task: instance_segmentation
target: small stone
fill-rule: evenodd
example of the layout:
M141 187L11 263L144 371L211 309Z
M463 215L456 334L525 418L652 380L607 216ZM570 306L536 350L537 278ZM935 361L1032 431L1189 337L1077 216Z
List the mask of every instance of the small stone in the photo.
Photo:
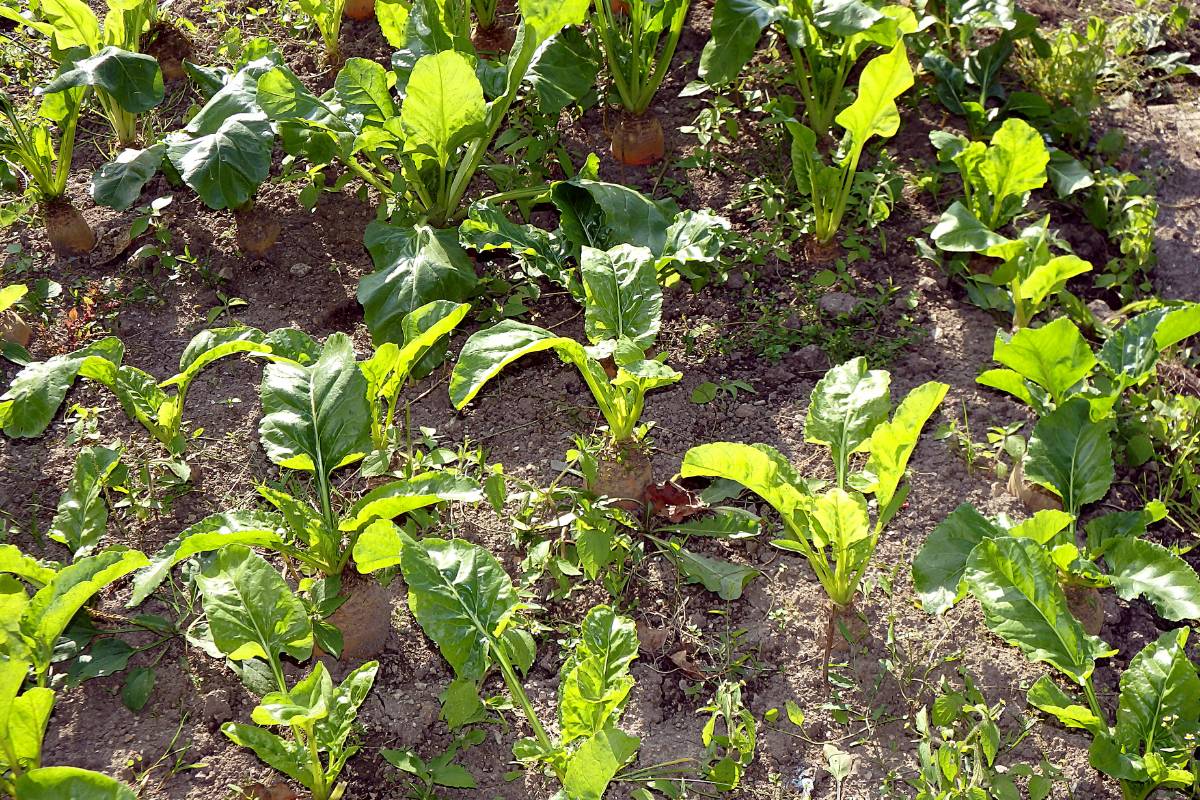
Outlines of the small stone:
M204 719L209 723L221 724L231 719L233 715L227 692L223 690L214 690L205 695L202 699L202 711Z
M749 403L742 403L735 409L734 413L735 417L742 419L748 419L754 417L758 413L753 405Z
M852 295L842 292L831 292L821 297L818 303L819 308L825 313L831 316L849 315L853 313L860 304L860 300Z
M829 362L825 352L817 345L807 345L790 354L787 358L788 363L791 368L802 372L814 372L823 370L828 368Z
M305 277L312 269L311 265L301 262L297 262L290 267L289 271L293 276L300 277Z
M929 294L937 291L941 284L935 278L925 275L919 278L917 282L917 289L923 293Z
M1111 318L1114 312L1108 304L1103 299L1097 298L1088 303L1088 308L1099 321L1106 322Z
M746 282L742 273L738 272L731 272L726 279L726 286L731 289L740 289L744 287Z

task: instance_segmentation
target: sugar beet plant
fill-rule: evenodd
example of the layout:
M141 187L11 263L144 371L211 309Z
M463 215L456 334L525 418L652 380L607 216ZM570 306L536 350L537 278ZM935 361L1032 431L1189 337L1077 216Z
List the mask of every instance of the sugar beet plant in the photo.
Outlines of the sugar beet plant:
M360 539L356 560L377 569L399 564L409 591L409 605L413 615L453 669L456 679L446 697L460 707L443 710L453 725L474 719L480 704L477 691L491 669L495 666L534 735L515 742L513 752L518 761L549 769L560 782L567 798L599 798L637 751L640 741L615 727L634 683L628 668L637 655L638 641L633 622L606 606L593 607L583 620L573 650L561 669L558 696L558 737L551 737L522 686L519 673L527 672L536 657L535 644L521 615L526 608L508 575L490 552L467 541L430 538L415 542L396 526L381 521L368 538Z
M585 330L591 347L541 328L509 319L469 337L452 372L449 391L452 403L459 410L472 400L487 383L513 361L528 355L553 349L565 363L573 364L580 372L607 423L609 447L596 489L604 494L639 499L648 479L648 462L639 445L646 429L638 427L647 392L679 381L683 375L664 364L664 355L647 357L661 325L662 293L656 278L655 260L649 249L621 246L605 251L584 248L581 269L585 292Z
M700 77L711 85L722 86L734 80L750 60L765 30L769 28L780 32L792 57L791 77L800 93L808 126L823 145L830 139L833 121L845 104L846 84L858 61L866 52L876 47L888 50L895 48L905 34L916 31L917 23L911 10L897 4L879 8L859 0L832 3L825 0L789 0L783 3L772 3L765 0L718 0L713 9L712 37L705 47L700 60Z
M890 375L882 370L869 370L864 359L857 358L831 369L814 388L805 425L805 440L828 448L834 464L834 482L824 489L821 481L801 477L781 453L768 446L721 442L694 447L685 454L680 473L683 477L705 476L733 480L761 496L781 515L785 534L771 544L804 555L830 598L825 643L825 669L836 620L850 608L881 534L908 497L909 487L904 481L906 467L924 425L939 406L949 387L932 381L915 388L900 402L891 418ZM861 471L851 472L853 454L868 454ZM876 520L872 525L866 495L874 495Z

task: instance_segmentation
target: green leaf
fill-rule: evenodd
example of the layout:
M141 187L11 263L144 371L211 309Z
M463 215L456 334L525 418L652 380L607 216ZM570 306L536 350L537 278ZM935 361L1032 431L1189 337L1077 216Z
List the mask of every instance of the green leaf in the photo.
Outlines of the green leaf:
M283 550L285 543L280 533L282 521L278 515L254 511L236 511L213 514L191 525L162 547L154 556L147 567L135 576L132 595L126 606L132 608L141 605L164 580L174 566L195 555L216 550L229 545L237 544Z
M34 769L18 777L15 783L16 796L24 800L137 800L137 796L133 790L116 780L100 773L74 767L56 766Z
M449 382L449 398L456 409L461 409L474 398L487 382L509 364L526 355L551 349L556 350L564 360L577 365L583 371L588 360L582 346L572 339L557 336L546 330L512 320L505 320L492 327L473 334L463 346Z
M515 588L499 562L485 549L461 539L448 541L436 538L429 538L403 548L401 566L409 591L409 606L427 636L434 641L459 678L477 681L483 678L490 660L490 648L519 604Z
M107 337L92 344L68 354L51 358L47 361L28 364L18 373L5 393L0 396L0 425L7 436L14 438L31 438L41 435L54 417L83 366L91 359L95 359L119 364L124 354L124 345L115 337Z
M717 0L712 12L711 37L702 51L698 76L712 86L721 86L732 81L750 59L765 29L788 15L786 6L764 0Z
M1024 462L1025 477L1062 497L1065 511L1077 517L1083 505L1100 500L1106 495L1115 477L1109 423L1092 421L1089 401L1076 397L1040 419L1031 434Z
M740 598L746 586L759 574L758 570L722 559L702 555L680 547L674 543L670 543L673 553L673 560L680 572L688 583L699 583L725 600L731 601Z
M945 384L931 381L921 385L911 391L901 402L890 420L881 423L875 428L865 446L870 455L863 474L870 477L870 490L875 493L880 509L888 509L904 476L908 462L926 423L942 402L949 387ZM880 527L887 523L881 518Z
M400 119L406 134L405 147L411 151L427 147L444 170L456 148L472 137L481 133L485 122L486 110L482 89L471 63L464 54L451 50L421 57L414 66L406 88L406 97L400 112Z
M1104 559L1113 585L1121 598L1128 601L1143 594L1164 618L1174 621L1200 619L1200 579L1195 571L1183 558L1157 543L1135 538L1119 538L1110 542L1104 551Z
M1036 265L1021 282L1019 286L1023 301L1035 309L1048 297L1062 291L1068 279L1092 270L1092 264L1074 255L1067 254L1055 257Z
M0 573L10 573L38 586L44 585L53 580L56 574L55 569L47 566L37 559L22 552L16 545L8 544L0 544Z
M271 732L255 726L231 722L226 722L221 727L221 731L234 743L251 749L265 763L308 788L314 780L309 767L308 754L295 740L286 740Z
M163 388L174 386L186 387L199 373L217 360L239 353L269 353L272 348L266 342L263 333L253 327L235 326L202 330L191 339L181 355L178 373L159 385Z
M1166 632L1136 655L1121 676L1115 731L1115 741L1126 752L1139 755L1146 751L1167 753L1178 746L1176 753L1167 757L1185 763L1190 747L1184 744L1186 732L1194 730L1200 707L1200 678L1186 651L1189 628Z
M332 699L333 683L323 662L317 661L310 672L287 691L274 691L265 695L251 713L252 722L266 727L270 725L307 727L329 715L329 703Z
M998 331L993 348L993 359L1046 390L1057 403L1065 399L1072 388L1090 374L1097 362L1093 353L1077 327L1067 317L1061 317L1039 328L1022 328L1008 338Z
M806 484L782 454L767 445L749 445L738 443L717 442L692 448L685 454L679 473L684 478L701 476L721 478L737 482L759 495L779 513L791 532L798 537L803 536L805 514L812 501L812 496Z
M334 469L357 460L370 450L370 406L366 397L367 382L356 364L350 338L338 332L328 338L317 361L308 367L289 362L272 363L265 368L260 393L264 415L259 426L260 439L269 458L275 464L292 469L316 472L321 479L326 478Z
M567 28L553 37L547 45L537 51L526 74L526 80L537 95L538 108L543 114L554 116L583 97L595 87L599 65L596 52L578 28Z
M1047 178L1046 169L1049 162L1049 153L1039 132L1020 118L1011 118L1006 120L993 136L984 158L979 167L979 172L987 188L993 196L994 206L1000 206L1008 197L1015 197L1043 186Z
M142 113L158 105L164 98L163 78L157 61L151 56L132 52L113 46L108 46L91 56L75 61L72 68L60 74L43 89L44 93L51 94L71 88L90 86L107 93L127 112Z
M120 462L121 451L99 446L89 446L81 449L77 455L72 478L67 490L60 496L55 516L47 533L50 538L67 546L75 559L93 550L107 529L108 509L103 493Z
M876 427L886 420L890 407L890 374L881 370L868 370L866 358L858 357L829 370L813 389L805 426L805 441L829 447L834 461L838 485L844 486L850 455L864 445Z
M328 715L317 723L315 731L316 739L322 748L332 753L342 753L344 758L346 753L342 749L352 730L359 709L372 689L380 664L373 660L364 663L349 673L339 685L334 687L328 703L329 711ZM327 777L331 783L337 778L337 770Z
M628 338L644 351L652 346L659 330L662 311L662 291L658 284L653 254L645 248L621 245L606 252L584 246L580 266L585 295L585 333L593 344L608 339Z
M638 652L638 639L633 621L616 613L610 606L601 605L592 608L582 622L580 639L571 657L564 664L560 679L559 700L560 736L564 746L578 739L591 737L616 719L624 705L634 682L628 671Z
M376 519L393 519L403 514L443 501L478 502L484 498L478 483L473 479L460 475L436 471L423 473L406 480L393 481L373 489L356 502L345 515L340 525L342 531L352 531L360 529Z
M89 190L93 201L100 205L119 210L127 210L138 200L144 187L158 171L161 166L167 147L164 143L158 143L144 149L126 149L120 152L115 159L103 165L93 173Z
M356 297L363 306L367 325L374 342L403 342L402 321L406 315L434 300L463 301L476 288L477 280L472 262L458 243L457 234L451 230L437 230L423 225L407 228L374 221L367 228L364 240L376 270L360 280Z
M139 712L145 707L154 688L156 680L156 671L151 667L137 667L128 674L123 684L121 695L122 704L131 711L135 713Z
M380 125L395 115L395 108L388 85L388 73L382 66L371 60L360 58L349 58L339 72L334 82L334 93L344 108L346 113L362 115L365 123Z
M203 597L204 609L213 641L221 652L234 661L258 658L274 663L282 652L302 661L310 657L313 640L311 624L303 603L296 597L276 570L246 546L230 545L208 555L202 562L202 569L196 576L196 583Z
M982 252L1008 241L985 225L964 205L956 199L942 215L930 234L937 247L942 250L950 252Z
M586 245L603 251L624 244L648 249L657 256L662 256L667 240L667 231L678 211L673 202L655 200L629 187L576 177L570 181L554 183L550 198L560 213L560 226L567 239L578 246Z
M211 132L190 136L185 132L172 133L166 138L167 157L184 182L195 191L208 207L214 209L235 209L246 205L254 196L260 184L266 180L270 170L274 135L271 124L264 118L240 115L227 118Z
M377 520L366 527L358 537L353 547L353 556L358 572L365 574L400 564L404 546L412 541L411 537L389 520Z
M895 100L914 85L914 78L902 38L890 52L873 58L864 68L859 79L858 94L853 103L838 114L835 121L849 132L854 146L859 152L871 136L892 137L897 131L901 122Z
M1079 683L1086 681L1092 673L1097 658L1109 656L1114 652L1098 638L1087 634L1069 611L1065 596L1057 581L1055 568L1041 546L1030 540L1006 537L985 539L975 547L967 561L965 579L971 592L981 604L986 624L995 633L1024 652L1031 660L1049 663Z
M1084 729L1097 734L1107 729L1107 723L1100 719L1087 707L1076 702L1059 688L1049 676L1042 676L1030 688L1027 693L1028 702L1040 710L1058 719L1060 723L1069 728Z
M55 643L73 617L94 595L115 581L148 563L142 552L121 547L112 547L94 555L82 558L58 572L52 581L35 593L24 610L21 623L22 630L33 642L37 649L34 654L35 670L40 674L48 667L50 655Z
M609 727L588 739L569 757L562 785L568 796L574 800L601 800L608 785L623 765L633 758L640 746L640 739Z
M518 4L525 29L532 34L532 43L539 45L557 33L567 25L582 25L590 4L590 0L519 0Z
M926 612L941 615L965 596L967 587L964 575L967 563L972 552L982 540L1002 535L1000 528L981 514L971 504L963 503L951 512L930 534L922 548L913 560L912 568L914 587Z
M1056 148L1051 148L1049 152L1049 158L1047 166L1047 175L1059 199L1063 199L1077 192L1094 185L1095 181L1091 172L1082 163L1065 152Z

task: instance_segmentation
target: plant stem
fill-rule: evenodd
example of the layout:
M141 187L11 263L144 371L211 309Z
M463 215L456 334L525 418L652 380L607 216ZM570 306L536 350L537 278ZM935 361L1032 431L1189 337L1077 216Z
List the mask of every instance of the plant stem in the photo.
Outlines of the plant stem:
M552 752L555 748L535 712L521 684L511 663L504 652L501 644L497 641L493 640L490 645L510 693L521 707L537 740L545 752ZM558 767L554 766L555 773L561 782L563 777Z

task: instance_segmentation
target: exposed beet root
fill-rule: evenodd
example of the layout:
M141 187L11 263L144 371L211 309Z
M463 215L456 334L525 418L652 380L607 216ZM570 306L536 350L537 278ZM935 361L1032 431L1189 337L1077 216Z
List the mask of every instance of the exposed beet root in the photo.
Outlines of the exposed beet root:
M635 444L608 446L599 456L597 474L594 484L587 488L600 495L618 499L634 501L640 504L647 487L653 484L653 474L650 459Z
M164 81L175 81L186 77L183 61L192 57L193 50L190 39L174 25L159 21L149 32L146 43L142 48L144 53L152 56L158 61Z
M348 18L357 21L364 21L369 20L375 17L375 0L347 0L344 10L344 15Z
M820 242L809 236L803 243L803 250L806 261L811 264L820 265L833 263L843 252L842 247L836 241Z
M665 144L663 130L660 122L655 115L649 113L639 116L622 115L612 133L611 146L611 153L619 162L628 166L646 166L662 159L665 154Z
M0 340L11 342L23 347L27 347L32 337L32 329L15 311L7 310L0 313Z
M343 648L339 658L343 663L358 664L364 661L377 658L382 654L392 629L392 593L372 578L354 579L342 590L348 594L348 598L327 620L341 631L343 638Z
M84 254L90 252L96 245L95 233L79 211L67 199L59 199L50 202L45 208L43 217L46 234L55 253L64 257Z

